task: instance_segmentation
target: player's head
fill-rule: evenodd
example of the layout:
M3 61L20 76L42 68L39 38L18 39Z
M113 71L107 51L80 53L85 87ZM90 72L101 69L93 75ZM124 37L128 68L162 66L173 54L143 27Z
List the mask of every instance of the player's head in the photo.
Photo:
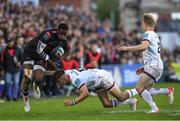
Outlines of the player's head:
M67 36L68 30L68 25L65 23L61 23L58 25L57 34L58 38L62 40L65 40Z
M154 29L156 25L156 22L154 17L150 14L144 14L142 18L142 31L144 31L144 32L148 30L149 29Z
M70 83L70 78L69 80L68 75L66 75L64 70L62 69L58 70L53 74L54 81L56 82L56 83L58 87L63 87L65 85Z

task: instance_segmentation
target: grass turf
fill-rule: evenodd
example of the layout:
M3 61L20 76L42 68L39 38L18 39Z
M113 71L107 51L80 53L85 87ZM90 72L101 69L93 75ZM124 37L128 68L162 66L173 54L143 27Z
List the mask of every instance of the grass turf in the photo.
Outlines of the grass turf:
M73 99L74 97L52 98L46 98L38 100L32 99L30 100L31 110L28 114L24 112L22 100L17 102L8 102L0 103L0 120L180 120L180 83L159 83L154 87L167 87L171 86L175 88L175 100L173 104L172 105L168 104L168 100L167 96L163 95L158 95L153 97L158 106L161 110L161 112L157 114L147 114L143 112L146 111L150 109L148 105L143 101L139 95L135 97L139 99L139 102L138 107L136 112L131 112L129 106L127 105L120 106L115 108L107 109L103 108L98 98L99 97L88 97L86 100L79 104L75 106L71 107L65 107L62 102L66 99Z

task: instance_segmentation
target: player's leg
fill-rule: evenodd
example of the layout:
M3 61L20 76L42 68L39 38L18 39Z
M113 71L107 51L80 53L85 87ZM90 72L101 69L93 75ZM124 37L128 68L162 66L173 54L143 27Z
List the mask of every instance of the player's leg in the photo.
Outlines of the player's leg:
M152 96L157 95L164 94L162 95L167 95L169 99L169 104L172 104L174 100L174 88L170 87L166 88L153 88L149 89L149 91Z
M143 73L142 73L136 85L136 88L131 89L126 91L127 92L126 95L128 92L128 97L132 97L136 95L136 94L140 94L146 89L148 88L146 87L150 88L149 85L153 85L154 83L154 81L148 81L152 79L147 75Z
M106 72L106 74L102 82L102 86L108 91L109 91L109 93L117 99L122 102L129 98L129 96L127 92L121 92L121 91L115 82L112 76L109 72Z
M139 93L142 97L150 106L152 110L152 112L158 112L159 110L156 105L152 98L152 97L149 91L147 90L149 89L154 85L154 81L151 77L144 73L142 73L138 82L135 89L131 89L123 92L121 92L120 96L116 97L122 100L120 101L122 101L129 98L134 96ZM116 92L115 94L117 95Z
M153 100L151 95L149 91L147 90L150 89L154 84L154 80L148 75L144 73L142 73L140 78L136 86L136 89L137 91L142 97L149 105L151 107L151 111L149 112L159 112L159 110L157 106Z
M23 73L22 86L21 84L22 88L22 91L24 96L28 96L29 91L29 87L31 86L29 86L32 79L32 73L33 75L32 71L33 73L32 66L31 64L24 64L23 67Z
M97 91L97 94L100 100L103 105L104 108L109 108L116 107L122 105L127 105L127 104L131 106L131 107L133 106L131 105L136 106L132 104L136 104L132 101L134 100L129 101L131 100L124 101L122 102L116 99L109 100L108 93L106 90L100 90L102 91ZM134 112L136 108L137 107L132 108L133 110Z
M150 77L147 75L143 73L142 73L140 78L138 82L137 81L136 89L132 89L127 91L128 92L130 97L134 96L135 94L139 93L140 96L141 94L141 96L150 106L152 110L150 111L151 113L158 112L159 112L159 110L152 98L152 97L149 91L147 90L150 89L154 84L154 80Z
M34 80L33 85L34 97L37 99L39 99L41 95L39 86L40 86L42 79L43 79L44 71L45 70L43 66L39 65L34 65L33 72L33 78Z
M108 92L105 90L100 90L102 91L97 91L97 94L104 108L111 108L116 106L114 102L113 104L113 101L110 101L108 96Z
M149 112L152 113L159 112L159 110L156 105L152 98L152 97L149 91L148 91L155 83L160 78L162 73L162 69L160 68L146 67L144 71L141 75L139 80L136 86L136 89L132 89L127 91L128 92L130 97L135 95L138 92L142 97L150 106L152 110Z
M156 95L165 94L169 94L172 89L173 88L152 88L150 89L149 90L149 91L152 96Z
M118 105L127 104L131 107L132 111L136 111L136 107L137 107L138 100L134 98L127 98L127 91L126 93L122 93L118 86L117 85L116 83L110 90L109 88L109 92L113 97L117 98L113 100L114 103Z
M152 80L152 78L147 75L143 73L142 73L139 80L138 81L135 89L133 89L127 90L129 97L133 97L135 95L139 93L140 96L141 94L141 96L150 106L152 110L152 111L156 112L160 111L159 110L156 105L152 98L152 97L149 91L147 90L150 89L154 84L154 80Z
M21 87L22 93L24 104L24 108L25 112L29 112L30 110L29 99L28 95L29 93L29 89L32 78L32 74L33 70L32 69L33 67L31 62L33 61L26 61L28 62L25 61L23 65L23 77Z
M126 98L122 93L121 95L121 91L115 82L112 76L109 72L104 72L105 75L103 79L101 79L101 82L100 87L102 87L108 91L111 95L115 97L117 99L114 99L111 101L113 106L119 106L117 105L127 104L131 106L132 110L136 110L136 106L132 106L135 104L135 105L137 104L137 100L135 99L130 99ZM128 96L128 93L126 92L127 94L126 95Z
M97 91L97 94L104 108L110 108L125 104L127 104L127 102L120 102L119 100L115 99L110 100L108 95L108 91L104 90L100 90L102 91Z

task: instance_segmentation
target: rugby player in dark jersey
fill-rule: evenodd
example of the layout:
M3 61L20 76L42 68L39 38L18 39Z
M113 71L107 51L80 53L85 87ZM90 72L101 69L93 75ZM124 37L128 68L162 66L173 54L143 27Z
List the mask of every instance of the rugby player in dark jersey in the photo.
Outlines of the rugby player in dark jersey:
M24 103L24 108L25 112L29 112L30 111L29 98L28 96L30 84L33 79L33 89L34 97L38 99L41 95L39 87L40 85L40 83L43 78L44 73L45 69L43 65L48 62L49 63L56 69L57 68L53 62L50 58L51 55L54 50L55 50L55 55L59 57L64 55L68 53L69 49L68 41L66 39L68 31L68 25L65 23L60 23L57 29L49 29L44 31L37 36L33 39L25 46L23 54L24 57L23 68L24 73L22 83L22 91Z

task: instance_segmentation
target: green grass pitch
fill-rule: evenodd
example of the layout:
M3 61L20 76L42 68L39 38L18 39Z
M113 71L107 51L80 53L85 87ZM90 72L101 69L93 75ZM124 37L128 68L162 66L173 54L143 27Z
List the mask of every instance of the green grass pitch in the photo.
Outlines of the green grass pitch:
M143 112L146 111L151 108L143 101L139 95L135 97L139 99L139 103L136 112L131 112L129 106L125 105L114 108L108 109L103 108L98 98L99 97L89 97L84 101L79 104L72 107L65 107L62 102L66 99L73 99L74 97L52 98L36 100L31 98L30 103L31 107L31 111L28 113L24 112L22 100L21 100L17 102L8 102L0 103L0 120L180 120L180 83L160 83L155 86L156 87L167 87L171 86L175 88L175 100L173 104L172 105L168 104L168 100L167 96L163 95L159 95L153 97L161 111L160 113L156 114L147 114Z

